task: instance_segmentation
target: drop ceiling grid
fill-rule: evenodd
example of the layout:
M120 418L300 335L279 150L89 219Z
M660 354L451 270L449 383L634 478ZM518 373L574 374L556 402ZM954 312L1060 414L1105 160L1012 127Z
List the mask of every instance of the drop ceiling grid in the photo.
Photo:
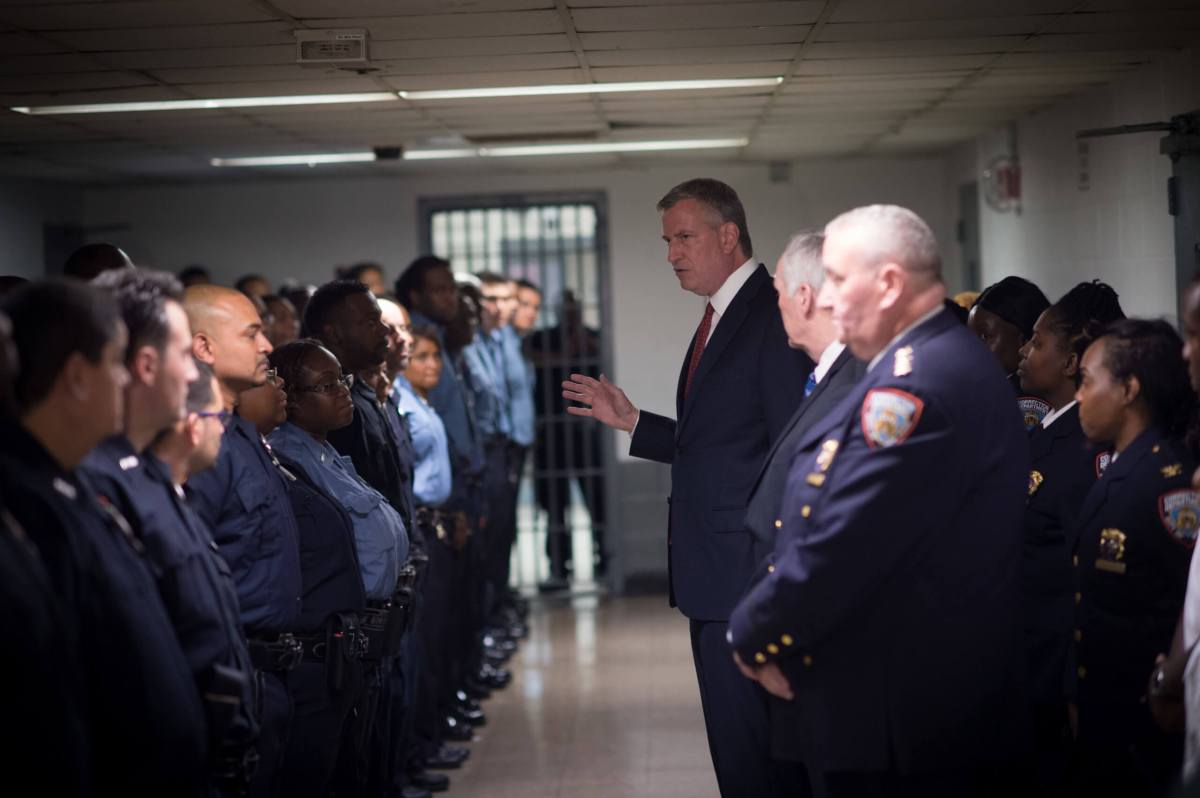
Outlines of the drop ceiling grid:
M54 42L18 31L0 33L0 103L368 91L580 82L586 67L596 81L782 75L825 5L824 0L695 2L680 0L564 0L581 47L574 50L554 0L229 0L59 3L0 3L0 31L12 26L46 31ZM1080 6L1078 0L1012 0L1000 6L989 0L841 0L762 119L746 155L791 155L841 154L873 141L878 151L948 143L1115 77L1162 52L1196 43L1200 10L1184 0L1093 0L1087 13L1064 14ZM196 113L192 116L142 114L135 118L62 121L39 118L32 125L0 123L0 157L13 146L36 148L39 135L65 140L110 139L188 152L171 154L190 163L243 141L247 149L339 144L415 143L453 131L476 135L603 130L613 121L612 138L744 133L765 109L769 91L633 95L420 104L433 118L413 112L386 114L371 106ZM295 23L313 27L366 27L371 31L373 76L304 69L293 64ZM91 156L101 166L111 151L97 149ZM110 69L73 50L92 51ZM1030 38L1054 19L1054 32Z

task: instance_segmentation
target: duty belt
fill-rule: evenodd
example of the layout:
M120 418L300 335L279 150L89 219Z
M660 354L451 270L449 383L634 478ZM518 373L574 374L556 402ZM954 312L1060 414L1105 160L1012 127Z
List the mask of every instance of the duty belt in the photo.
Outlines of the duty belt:
M290 671L300 663L303 657L304 648L301 642L292 633L283 633L275 640L249 639L248 644L252 663L256 669L264 671Z
M344 646L351 659L360 659L366 654L368 646L368 638L364 633L356 630L333 631L331 634L296 635L296 639L302 646L302 662L326 662L329 650L331 644Z
M429 506L417 506L416 511L416 521L418 525L428 532L435 535L438 540L446 540L449 536L445 523L447 517L439 510Z

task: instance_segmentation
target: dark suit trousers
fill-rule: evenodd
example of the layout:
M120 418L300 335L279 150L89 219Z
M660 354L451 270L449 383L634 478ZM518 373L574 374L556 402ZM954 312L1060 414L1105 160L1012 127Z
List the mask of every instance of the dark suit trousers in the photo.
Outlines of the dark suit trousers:
M781 762L771 759L767 697L759 686L741 674L733 660L732 650L726 640L727 623L723 621L690 621L691 642L710 750L722 798L764 798L789 796L806 797L810 795L803 765Z

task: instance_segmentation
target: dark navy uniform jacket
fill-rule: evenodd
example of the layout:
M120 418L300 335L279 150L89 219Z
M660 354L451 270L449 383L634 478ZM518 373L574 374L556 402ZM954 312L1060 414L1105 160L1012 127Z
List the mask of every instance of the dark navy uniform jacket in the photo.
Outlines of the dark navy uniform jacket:
M770 275L760 263L729 305L706 344L686 402L683 393L694 340L684 359L677 390L677 420L642 410L631 443L629 455L671 464L671 495L669 501L668 555L671 601L691 620L726 621L754 571L754 543L745 526L747 503L765 456L799 405L812 363L804 353L789 348Z
M89 750L84 719L84 664L79 656L77 642L37 550L22 527L6 509L5 483L0 483L0 636L9 643L6 656L0 659L0 683L10 686L2 704L4 721L0 726L0 765L9 775L24 772L35 775L39 791L48 796L91 796Z
M1082 743L1127 746L1161 738L1143 698L1157 654L1168 651L1185 596L1190 559L1197 533L1200 496L1189 484L1196 463L1184 447L1153 428L1146 431L1116 457L1088 493L1078 517L1077 544L1073 563L1078 577L1073 692L1079 711L1079 738Z
M412 468L402 463L397 447L396 433L384 413L392 411L387 404L381 406L374 389L363 380L356 379L351 389L354 412L352 421L348 426L328 432L327 440L340 454L350 457L359 476L387 499L400 514L406 529L413 529L414 508L412 501Z
M252 423L235 415L224 433L219 457L213 467L192 477L186 485L189 503L212 532L221 554L229 565L237 588L243 628L248 637L273 638L280 633L294 630L300 611L301 577L296 523L289 500L285 479Z
M102 506L85 475L63 471L39 443L21 427L5 423L0 430L0 465L8 508L40 551L52 584L62 601L70 633L75 637L85 676L86 720L91 747L92 785L95 795L152 796L200 795L204 788L207 752L205 715L195 685L139 543L125 519L112 506Z
M331 614L339 612L360 612L366 608L366 598L355 543L352 521L340 502L324 493L297 463L277 454L284 468L295 478L288 481L288 493L299 531L300 559L303 580L302 609L296 632L319 633Z
M929 771L966 768L1016 755L1028 733L1029 714L1024 702L1019 593L1021 525L1029 462L1026 433L1001 372L980 341L942 309L895 340L838 409L810 429L799 445L785 491L773 570L746 595L730 618L730 641L745 662L777 662L796 693L799 742L806 765L820 771Z
M253 669L241 627L236 592L228 565L220 556L210 534L178 494L167 466L152 454L138 454L126 437L120 435L107 439L89 454L81 466L99 492L129 520L153 567L158 589L201 695L228 692L225 685L213 690L218 666L234 677L241 676L241 706L230 728L210 728L210 742L226 739L248 741L258 732L254 714ZM227 718L228 704L216 698L209 718Z
M1074 405L1053 421L1049 428L1036 427L1030 438L1030 466L1027 503L1025 508L1022 583L1026 650L1029 656L1030 696L1037 703L1055 703L1065 700L1063 680L1070 644L1074 613L1074 581L1071 564L1077 515L1086 495L1099 476L1100 450L1087 441L1080 426L1078 405Z

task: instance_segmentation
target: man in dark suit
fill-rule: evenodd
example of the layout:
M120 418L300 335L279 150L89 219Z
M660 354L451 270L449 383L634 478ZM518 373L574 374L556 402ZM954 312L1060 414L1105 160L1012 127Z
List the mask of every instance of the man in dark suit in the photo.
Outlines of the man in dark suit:
M944 291L936 242L926 223L910 211L893 206L869 206L841 215L827 226L823 255L826 277L818 304L831 308L841 339L855 356L869 361L867 374L841 405L801 436L786 484L773 571L756 584L730 616L730 642L743 671L777 696L797 702L796 738L808 767L829 797L1003 795L1004 765L1025 752L1031 726L1025 698L1020 595L1021 521L1028 476L1028 446L1020 414L978 339L943 308Z
M774 280L780 312L790 346L805 352L816 364L805 386L805 397L768 454L752 489L745 524L754 539L758 569L754 583L774 570L773 557L787 476L798 444L806 431L837 407L864 375L867 364L856 359L838 338L830 309L817 306L817 297L824 280L821 254L824 237L822 233L800 233L793 238L778 261ZM803 753L795 735L800 726L795 703L771 696L769 702L771 756L789 762L803 762ZM807 776L801 767L795 767L796 795L808 795Z
M672 464L668 553L671 600L690 620L692 645L710 747L719 786L724 797L785 795L790 786L769 757L767 706L763 694L740 676L730 660L725 638L729 613L744 590L755 566L753 542L744 525L749 492L767 451L795 410L813 363L801 352L788 348L769 272L755 260L741 202L731 187L711 179L693 179L673 188L658 204L670 262L683 288L708 299L704 314L688 352L677 384L677 420L639 410L608 379L576 374L563 384L565 398L583 404L568 411L632 433L630 455Z

